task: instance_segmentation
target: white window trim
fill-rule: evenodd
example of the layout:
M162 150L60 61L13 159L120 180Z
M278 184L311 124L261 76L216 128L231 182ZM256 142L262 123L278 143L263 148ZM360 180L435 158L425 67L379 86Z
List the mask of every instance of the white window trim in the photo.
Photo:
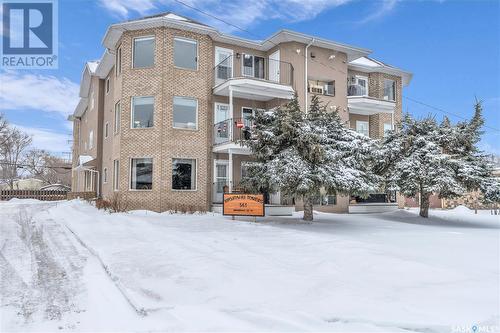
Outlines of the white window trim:
M255 57L263 58L265 62L266 57L264 56L257 55L248 53L242 53L241 58L241 75L244 77L256 78L256 77L255 76ZM252 56L253 60L252 61L252 75L245 75L244 72L244 57L245 55L250 56ZM264 67L264 78L265 76L265 71L266 69ZM259 79L261 78L257 78L258 80Z
M120 167L120 163L119 159L115 159L114 161L113 159L113 191L115 191L115 192L119 191L119 183ZM115 164L116 162L117 167L116 169ZM116 183L115 181L116 178Z
M217 58L216 60L217 55L217 51L219 51L231 53L231 79L234 75L234 50L217 46L215 47L214 58L215 58L214 60L215 66L218 66L220 63L221 62L217 63Z
M195 39L191 39L183 37L175 36L174 35L173 41L177 40L194 44L196 45L196 69L187 68L183 67L179 67L175 65L175 58L173 55L172 57L174 65L174 68L179 69L191 71L198 71L199 69L199 58L200 60L199 51L199 41ZM175 49L175 45L173 48L173 52L175 52L174 47Z
M369 121L356 120L356 131L357 133L365 135L364 133L360 133L358 130L358 123L365 123L367 126L368 135L365 136L369 136L370 130Z
M181 159L188 160L194 160L195 162L195 189L183 190L185 189L172 189L173 185L172 178L173 169L171 169L170 181L171 182L170 187L171 191L176 192L194 192L198 191L198 160L197 158L187 157L172 157L171 162L171 168L173 167L173 161L177 159L177 160Z
M109 136L109 122L106 122L104 125L104 139L107 139Z
M128 190L134 192L152 192L154 187L154 161L153 157L147 156L143 156L139 157L133 156L135 157L129 157L129 170L128 174L129 174L128 178L129 188ZM152 161L152 188L150 189L132 189L131 185L132 177L131 170L132 172L132 163L131 163L133 159L151 159Z
M105 167L103 170L103 175L102 180L103 178L103 184L107 184L108 180L107 177L108 179L108 169Z
M121 48L121 44L116 48L115 61L115 77L119 77L121 75L122 69L122 59L121 55L122 51Z
M145 130L154 128L156 122L155 121L155 96L149 95L145 96L132 96L130 102L130 129L135 130ZM133 114L134 110L133 103L134 98L140 98L143 97L152 97L153 99L153 126L149 127L133 127Z
M114 109L113 118L114 116L113 122L114 126L113 131L114 135L116 135L120 133L121 113L121 102L119 99L114 105ZM116 114L117 114L116 109L117 105L119 105L118 120L119 120L117 125L117 121Z
M155 59L156 47L156 40L154 44L153 55L153 64L152 66L144 67L134 67L134 63L135 45L135 41L138 40L146 40L155 39L155 35L148 35L144 36L140 36L132 38L132 53L131 60L132 58L131 67L133 69L143 69L154 68L156 63Z
M199 114L198 116L199 110L199 105L198 98L188 96L184 96L174 95L172 99L172 128L180 130L197 131L198 131L198 120ZM196 127L194 128L190 128L178 127L174 126L174 122L173 120L174 114L173 110L174 102L175 97L177 97L195 100L196 102Z

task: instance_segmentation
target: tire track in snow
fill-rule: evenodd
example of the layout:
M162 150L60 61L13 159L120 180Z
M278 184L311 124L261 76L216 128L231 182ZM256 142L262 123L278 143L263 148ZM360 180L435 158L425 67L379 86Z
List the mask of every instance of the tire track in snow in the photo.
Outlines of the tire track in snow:
M137 314L143 317L148 315L148 310L141 307L136 306L132 300L128 297L124 289L119 282L118 283L119 278L113 275L107 266L97 252L89 246L68 226L65 223L64 225L67 229L84 248L95 258L96 258L102 268L110 280L120 293L126 301L132 308ZM151 310L157 310L156 308Z

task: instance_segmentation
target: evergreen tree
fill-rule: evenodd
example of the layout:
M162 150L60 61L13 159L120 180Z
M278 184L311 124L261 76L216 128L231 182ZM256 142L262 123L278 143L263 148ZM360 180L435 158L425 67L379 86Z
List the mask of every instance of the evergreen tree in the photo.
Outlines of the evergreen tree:
M446 117L439 125L432 116L418 121L407 115L403 118L398 131L391 132L381 143L379 150L379 159L376 169L378 173L385 176L387 183L396 188L405 196L414 197L420 194L420 216L428 218L429 198L432 193L438 194L440 198L453 198L484 187L487 182L491 181L491 166L484 154L478 150L477 145L481 136L481 127L483 123L481 102L477 102L475 106L475 116L469 121L463 121L453 126Z
M336 111L327 113L326 107L321 104L317 95L312 99L309 112L304 114L300 109L296 95L289 103L272 111L257 111L255 118L255 127L252 138L248 143L258 162L255 172L242 182L246 184L253 184L253 189L259 186L280 190L284 196L302 198L304 207L304 220L313 220L313 201L322 188L333 194L353 194L364 195L375 188L377 178L370 172L371 154L373 144L372 140L345 127Z

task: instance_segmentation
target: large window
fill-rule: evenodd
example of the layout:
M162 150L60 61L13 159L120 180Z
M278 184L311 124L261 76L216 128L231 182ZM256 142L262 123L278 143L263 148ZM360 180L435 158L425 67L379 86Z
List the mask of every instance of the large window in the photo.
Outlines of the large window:
M180 38L174 38L174 64L176 67L188 69L195 70L197 69L198 57L198 48L197 41L193 40L186 39Z
M132 158L131 161L131 177L130 188L136 190L148 190L152 189L153 167L153 163L152 158Z
M178 128L193 129L197 129L197 112L198 104L196 99L192 98L175 96L173 100L173 127Z
M118 102L115 104L114 113L114 132L115 134L119 133L120 127L121 111L121 107L120 102Z
M196 190L196 160L192 159L173 159L172 172L172 189L177 190Z
M113 163L113 190L116 191L119 189L119 160L114 160Z
M369 136L369 125L368 121L356 121L356 131L361 134L368 136Z
M265 78L264 69L264 63L265 59L262 57L245 54L244 53L242 62L243 66L243 70L242 71L244 76L248 76L258 78L264 79Z
M144 97L132 97L132 120L131 128L147 128L153 126L154 112L154 97L150 96Z
M154 67L154 57L155 41L154 37L151 36L149 37L134 38L133 55L133 68L139 68Z
M384 97L383 95L384 100L395 101L395 81L393 80L385 79L384 82Z

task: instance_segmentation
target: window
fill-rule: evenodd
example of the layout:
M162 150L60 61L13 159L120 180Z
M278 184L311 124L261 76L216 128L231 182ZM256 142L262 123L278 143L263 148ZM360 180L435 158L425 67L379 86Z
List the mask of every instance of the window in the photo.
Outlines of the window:
M154 66L154 57L155 41L154 37L148 37L134 38L133 55L133 68L145 68Z
M383 95L384 100L395 101L395 81L393 80L385 79L384 82L384 97Z
M348 79L348 96L367 96L368 94L368 78L363 76L353 76Z
M356 132L357 132L364 135L369 136L369 125L368 121L356 121Z
M146 97L132 97L132 119L131 128L147 128L153 126L154 110L154 97L150 96Z
M177 190L196 190L196 160L192 159L173 159L172 172L172 189Z
M197 129L197 110L198 106L197 103L197 99L185 97L174 96L173 103L173 127L177 128L192 129Z
M242 62L243 68L242 72L244 76L248 76L258 78L264 79L264 63L265 59L262 57L245 54L244 53Z
M131 158L131 178L130 189L137 190L152 190L152 177L153 165L152 158Z
M109 76L106 80L105 86L106 94L108 94L110 90L110 81Z
M313 204L316 205L327 206L331 205L335 205L337 204L337 200L336 195L322 194L320 194L313 198Z
M122 51L121 47L119 47L116 52L115 57L115 70L116 76L119 76L121 73L121 65L122 67L121 60L121 55Z
M107 168L104 168L103 171L103 183L107 183L108 174L107 172Z
M176 67L194 70L196 70L198 65L198 48L197 41L193 40L178 38L174 38L174 64Z
M109 123L107 122L106 121L104 128L104 138L107 138L108 136L109 127Z
M383 126L384 133L384 137L386 137L387 136L389 131L392 130L392 124L390 123L384 123Z
M335 96L335 81L326 81L312 80L308 80L308 92L315 94L319 94L331 96Z
M121 111L121 107L120 102L118 102L115 104L114 113L114 132L115 134L119 133L120 127Z
M93 148L94 134L93 130L92 129L89 133L89 149L92 149Z
M118 190L119 186L119 160L114 160L113 163L113 190L116 191Z

